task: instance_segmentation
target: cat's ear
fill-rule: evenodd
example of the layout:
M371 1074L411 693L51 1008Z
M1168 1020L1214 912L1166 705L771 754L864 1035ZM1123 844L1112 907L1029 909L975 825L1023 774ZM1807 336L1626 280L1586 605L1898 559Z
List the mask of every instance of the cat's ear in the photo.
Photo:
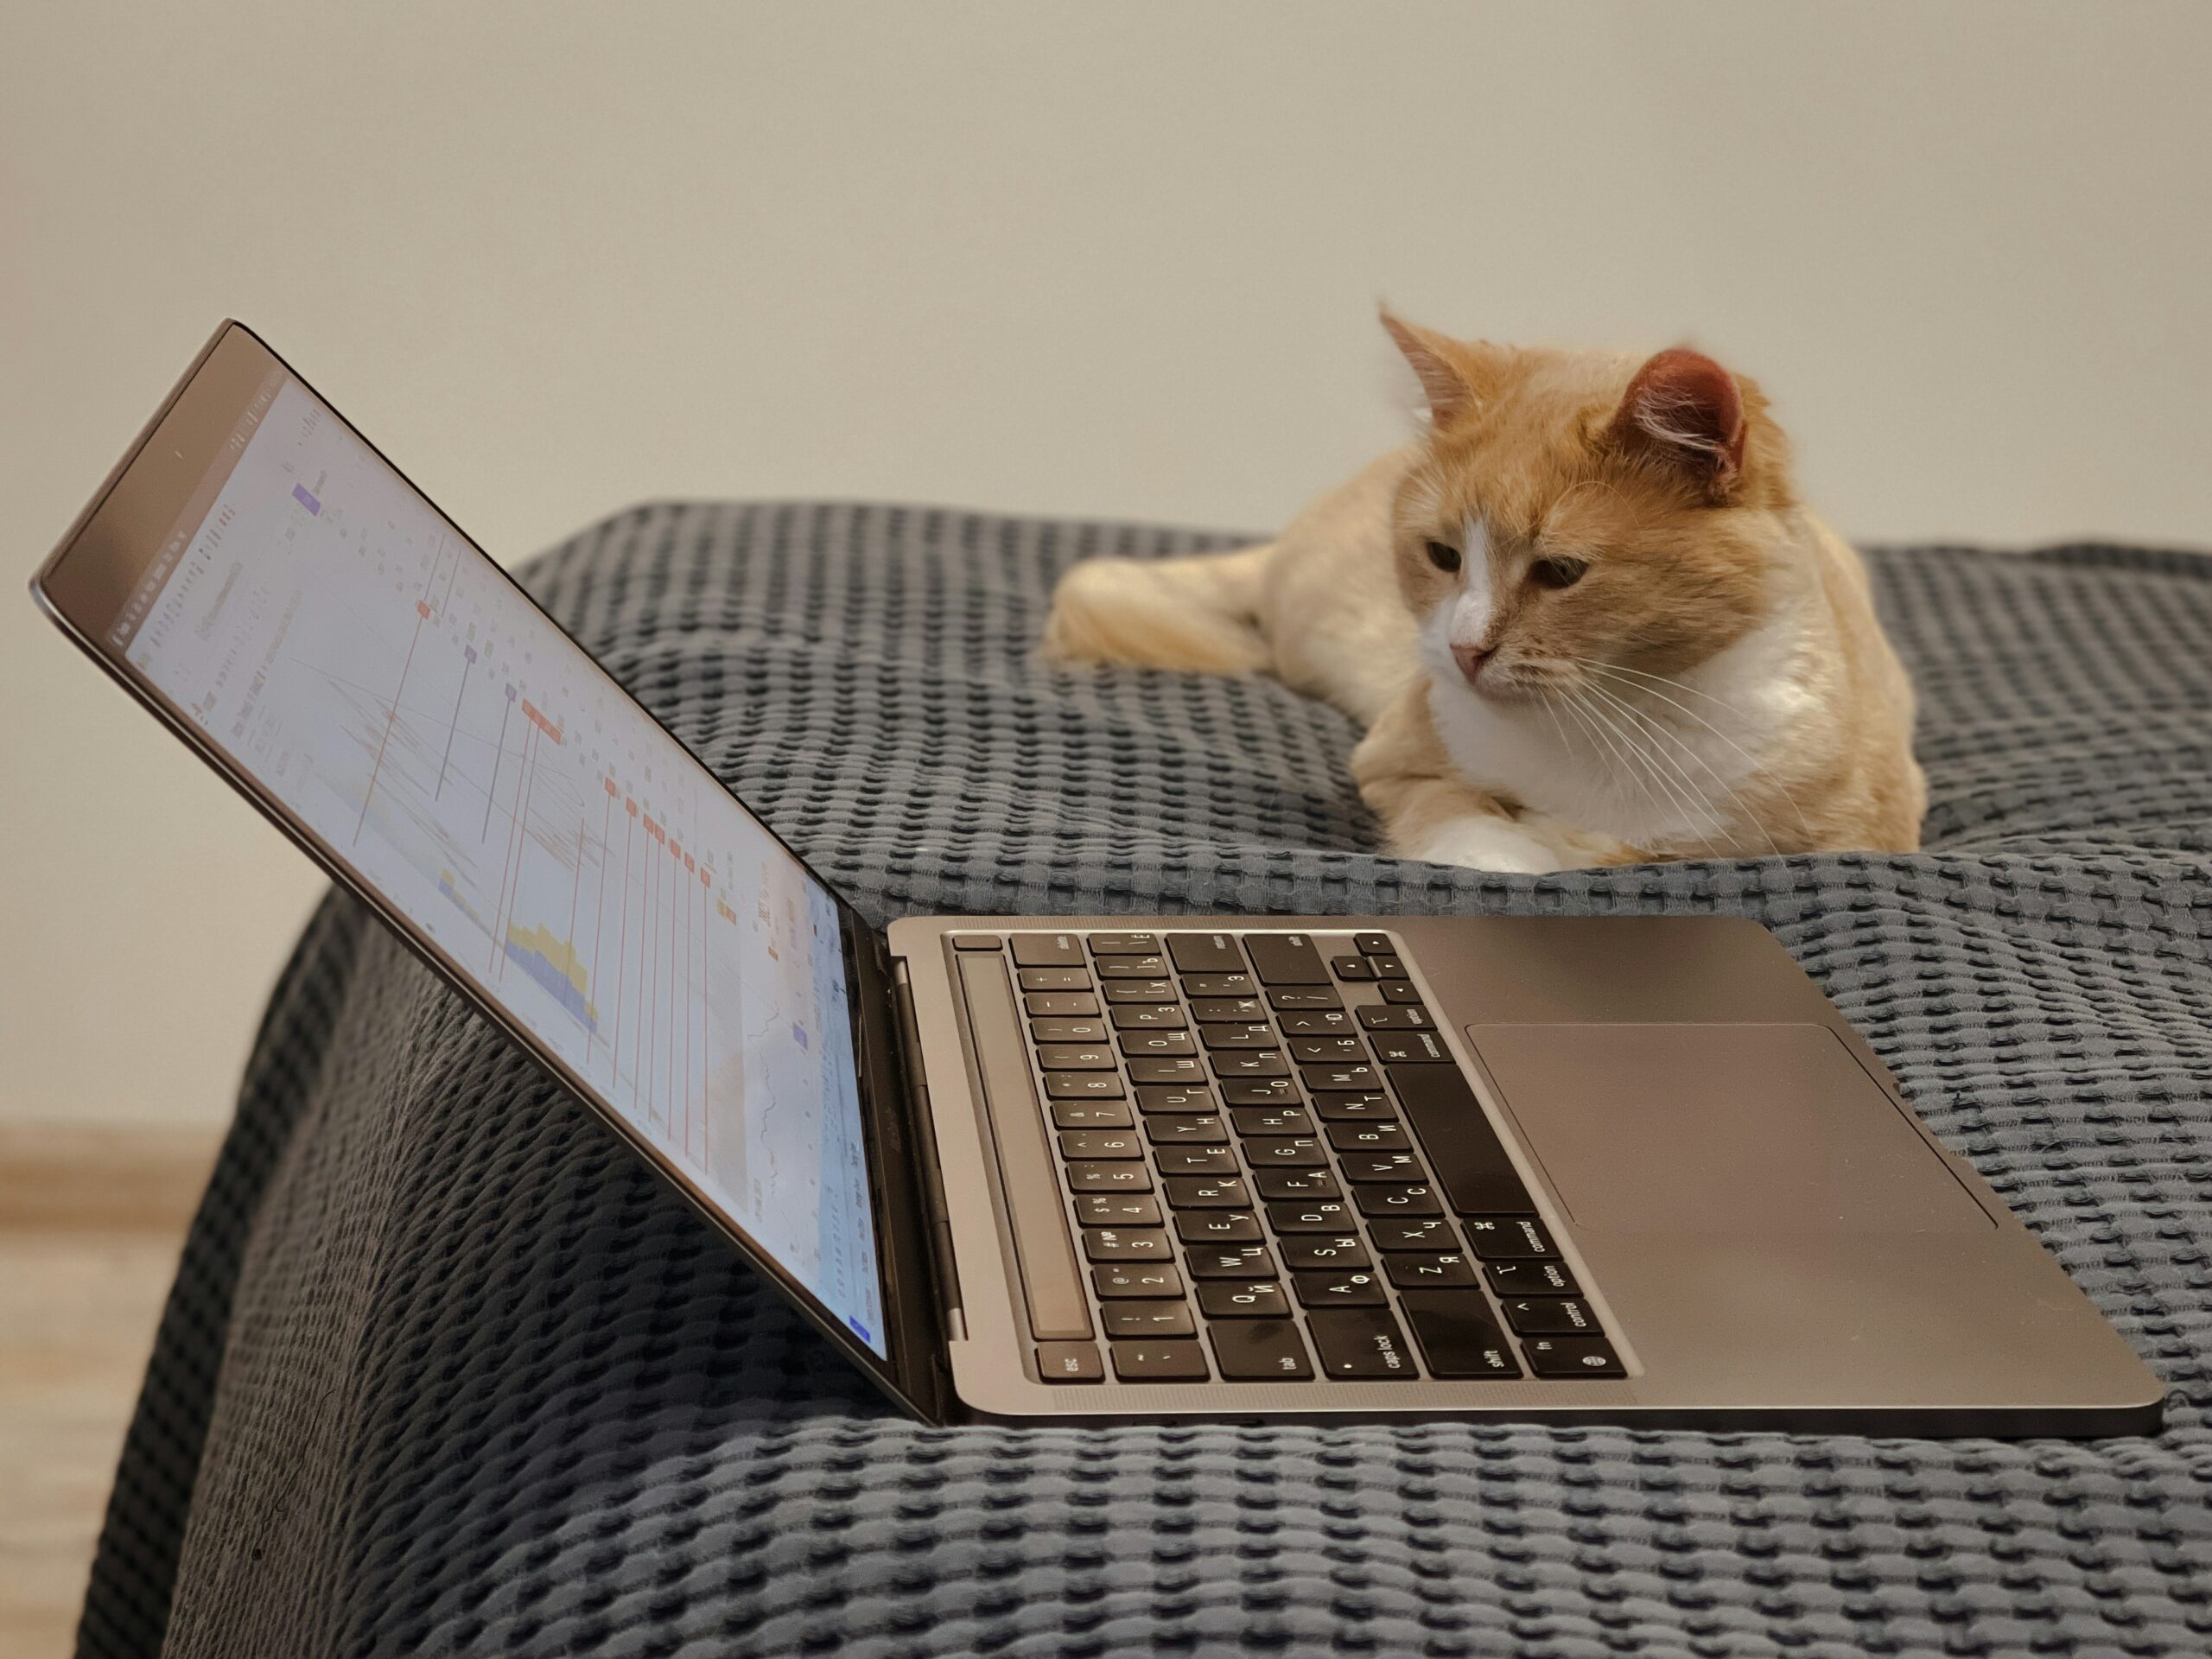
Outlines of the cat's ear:
M1623 447L1659 455L1688 476L1716 503L1727 501L1744 474L1747 426L1744 398L1734 376L1711 358L1684 347L1659 352L1637 370L1611 426L1611 436Z
M1429 407L1433 426L1441 429L1478 405L1490 391L1489 354L1496 349L1481 343L1471 345L1404 321L1384 308L1379 320L1417 376Z

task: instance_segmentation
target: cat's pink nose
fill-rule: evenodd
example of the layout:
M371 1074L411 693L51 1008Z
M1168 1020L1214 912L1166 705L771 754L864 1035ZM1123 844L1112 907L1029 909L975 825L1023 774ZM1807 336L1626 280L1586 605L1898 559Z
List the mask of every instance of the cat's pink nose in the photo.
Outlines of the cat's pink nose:
M1471 645L1453 645L1452 653L1464 676L1471 685L1476 684L1483 666L1495 655L1495 648Z

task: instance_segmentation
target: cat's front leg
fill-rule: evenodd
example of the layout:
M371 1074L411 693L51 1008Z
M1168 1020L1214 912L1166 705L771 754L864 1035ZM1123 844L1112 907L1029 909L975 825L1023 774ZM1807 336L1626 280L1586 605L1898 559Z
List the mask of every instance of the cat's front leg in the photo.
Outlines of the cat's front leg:
M1445 818L1408 834L1392 833L1392 849L1402 857L1494 872L1536 874L1549 874L1565 868L1556 849L1510 818L1484 813Z
M1502 872L1542 874L1565 868L1559 850L1544 836L1516 821L1508 805L1468 782L1454 767L1433 728L1424 678L1386 709L1351 755L1351 768L1363 798L1382 822L1391 851L1400 856Z

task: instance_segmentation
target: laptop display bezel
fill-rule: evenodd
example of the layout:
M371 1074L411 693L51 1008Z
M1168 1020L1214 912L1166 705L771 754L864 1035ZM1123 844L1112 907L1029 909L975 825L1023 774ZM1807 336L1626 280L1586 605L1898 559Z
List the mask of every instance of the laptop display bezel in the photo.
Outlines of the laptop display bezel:
M582 1077L473 985L463 969L141 674L108 638L111 625L232 439L245 406L237 393L273 367L298 381L518 594L741 809L745 804L696 755L299 372L245 325L228 319L218 328L31 581L33 598L82 650L245 797L277 829L372 912L472 1006L510 1037L534 1063L597 1114L773 1284L812 1325L900 1406L926 1421L944 1421L943 1332L912 1137L928 1127L911 1123L895 1047L886 1042L890 1017L880 937L843 894L746 807L745 810L832 897L839 917L884 1302L887 1359L879 1357ZM866 1002L878 996L886 1003L869 1018Z

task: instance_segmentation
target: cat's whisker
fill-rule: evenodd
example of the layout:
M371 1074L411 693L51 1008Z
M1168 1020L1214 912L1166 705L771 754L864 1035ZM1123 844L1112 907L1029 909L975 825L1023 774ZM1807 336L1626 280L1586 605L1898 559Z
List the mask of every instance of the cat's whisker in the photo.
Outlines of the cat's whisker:
M1742 797L1691 745L1652 716L1637 710L1624 699L1599 686L1593 685L1589 689L1632 721L1640 721L1657 739L1674 744L1687 757L1699 765L1730 797L1739 810L1769 842L1770 851L1777 856L1782 855L1778 842Z
M1643 741L1636 727L1624 727L1587 696L1597 689L1590 686L1581 694L1585 707L1621 740L1643 765L1653 782L1666 793L1670 807L1681 815L1688 827L1695 830L1701 817L1719 839L1726 839L1726 823L1703 791L1670 758ZM1652 798L1655 810L1660 810L1656 798Z
M1637 781L1656 813L1663 817L1669 809L1681 812L1693 828L1700 811L1700 793L1683 774L1684 789L1678 789L1659 767L1656 755L1644 745L1639 742L1632 731L1625 730L1579 691L1573 697L1594 721L1602 721L1605 729L1618 736L1634 760L1643 763L1641 772L1631 763L1628 767L1630 778ZM1707 802L1702 805L1703 816L1725 836L1726 825L1719 814ZM1643 771L1669 796L1669 807L1662 807L1649 785L1644 782Z
M1670 704L1720 739L1752 765L1755 771L1764 772L1789 803L1808 839L1813 837L1808 821L1790 791L1772 772L1715 725L1661 690L1637 683L1641 679L1674 687L1692 696L1701 696L1746 721L1750 717L1736 706L1675 679L1582 658L1574 659L1584 669L1618 678L1624 684Z

